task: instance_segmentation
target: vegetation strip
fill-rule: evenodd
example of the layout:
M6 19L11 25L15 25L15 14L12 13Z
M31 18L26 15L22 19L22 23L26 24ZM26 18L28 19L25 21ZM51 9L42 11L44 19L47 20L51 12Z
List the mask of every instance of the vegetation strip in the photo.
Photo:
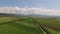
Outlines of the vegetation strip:
M41 28L41 30L44 34L48 34L47 33L40 24L38 24L39 28L40 30Z

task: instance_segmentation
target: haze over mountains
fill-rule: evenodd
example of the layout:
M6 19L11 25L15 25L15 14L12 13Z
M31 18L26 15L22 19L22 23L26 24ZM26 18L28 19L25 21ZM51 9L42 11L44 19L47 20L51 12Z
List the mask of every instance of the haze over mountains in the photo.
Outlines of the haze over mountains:
M33 15L35 14L36 15L47 15L56 16L60 16L60 10L54 9L48 9L36 8L26 8L14 7L0 7L0 13L4 13L15 14L19 14L28 15L32 14L30 15L34 14Z

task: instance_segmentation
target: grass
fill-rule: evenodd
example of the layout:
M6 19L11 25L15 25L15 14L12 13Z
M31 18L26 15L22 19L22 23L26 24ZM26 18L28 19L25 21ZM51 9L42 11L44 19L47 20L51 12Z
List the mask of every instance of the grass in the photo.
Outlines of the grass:
M51 19L47 18L34 18L39 22L37 23L43 24L41 25L45 27L43 28L48 27L46 28L47 32L49 32L51 34L60 34L60 20L53 19L49 18Z
M49 28L46 28L46 29L49 33L50 34L60 34L60 32Z
M36 20L41 24L43 24L50 28L56 29L56 30L60 29L60 20L53 19L43 18L37 18Z
M0 21L1 22L0 25L0 34L43 34L43 32L38 28L33 19L24 17L0 17L1 18ZM17 21L13 21L17 19L18 19ZM6 22L7 22L7 23L6 24Z
M15 17L0 17L0 23L5 22L7 22L18 19Z
M44 28L47 27L46 29L47 32L49 32L49 34L60 34L60 20L52 19L51 18L49 19L49 18L34 18L35 17L31 18L31 17L12 17L12 16L11 17L7 17L7 16L6 17L0 17L0 34L43 34L43 32L38 28L38 26L37 26L37 22L40 24L42 24ZM35 20L37 20L35 21ZM38 21L36 22L36 21ZM46 25L44 26L44 25Z

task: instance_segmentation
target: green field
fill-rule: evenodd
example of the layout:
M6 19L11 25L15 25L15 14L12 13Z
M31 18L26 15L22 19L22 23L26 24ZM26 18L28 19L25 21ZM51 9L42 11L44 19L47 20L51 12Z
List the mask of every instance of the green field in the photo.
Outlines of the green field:
M34 20L30 18L26 17L0 17L0 34L43 34L43 33L37 26Z
M36 18L36 19L38 22L39 23L45 28L49 34L60 34L60 20L58 20L51 18ZM48 28L46 28L46 27L47 27Z
M49 28L46 28L46 30L47 30L49 34L60 34L60 32Z
M44 30L47 30L45 31L49 34L60 34L60 20L58 20L50 18L43 18L35 17L37 18L33 17L30 17L26 16L28 17L24 16L3 16L1 17L0 18L0 34L44 34L42 30L39 28L37 24L43 25L42 26Z

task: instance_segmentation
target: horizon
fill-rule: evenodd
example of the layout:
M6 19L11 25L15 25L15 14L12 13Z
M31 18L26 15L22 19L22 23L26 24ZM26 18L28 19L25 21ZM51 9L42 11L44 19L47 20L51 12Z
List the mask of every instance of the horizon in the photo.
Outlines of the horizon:
M14 13L12 14L16 13L21 14L19 13L23 14L27 14L25 15L32 14L36 14L49 15L56 16L60 16L60 4L59 6L60 2L59 3L60 0L0 0L0 13Z
M60 10L58 9L50 9L38 8L32 8L26 7L26 8L14 7L8 7L4 6L6 7L0 7L0 13L5 13L18 14L23 14L27 15L30 14L34 14L45 15L58 16L60 16Z

